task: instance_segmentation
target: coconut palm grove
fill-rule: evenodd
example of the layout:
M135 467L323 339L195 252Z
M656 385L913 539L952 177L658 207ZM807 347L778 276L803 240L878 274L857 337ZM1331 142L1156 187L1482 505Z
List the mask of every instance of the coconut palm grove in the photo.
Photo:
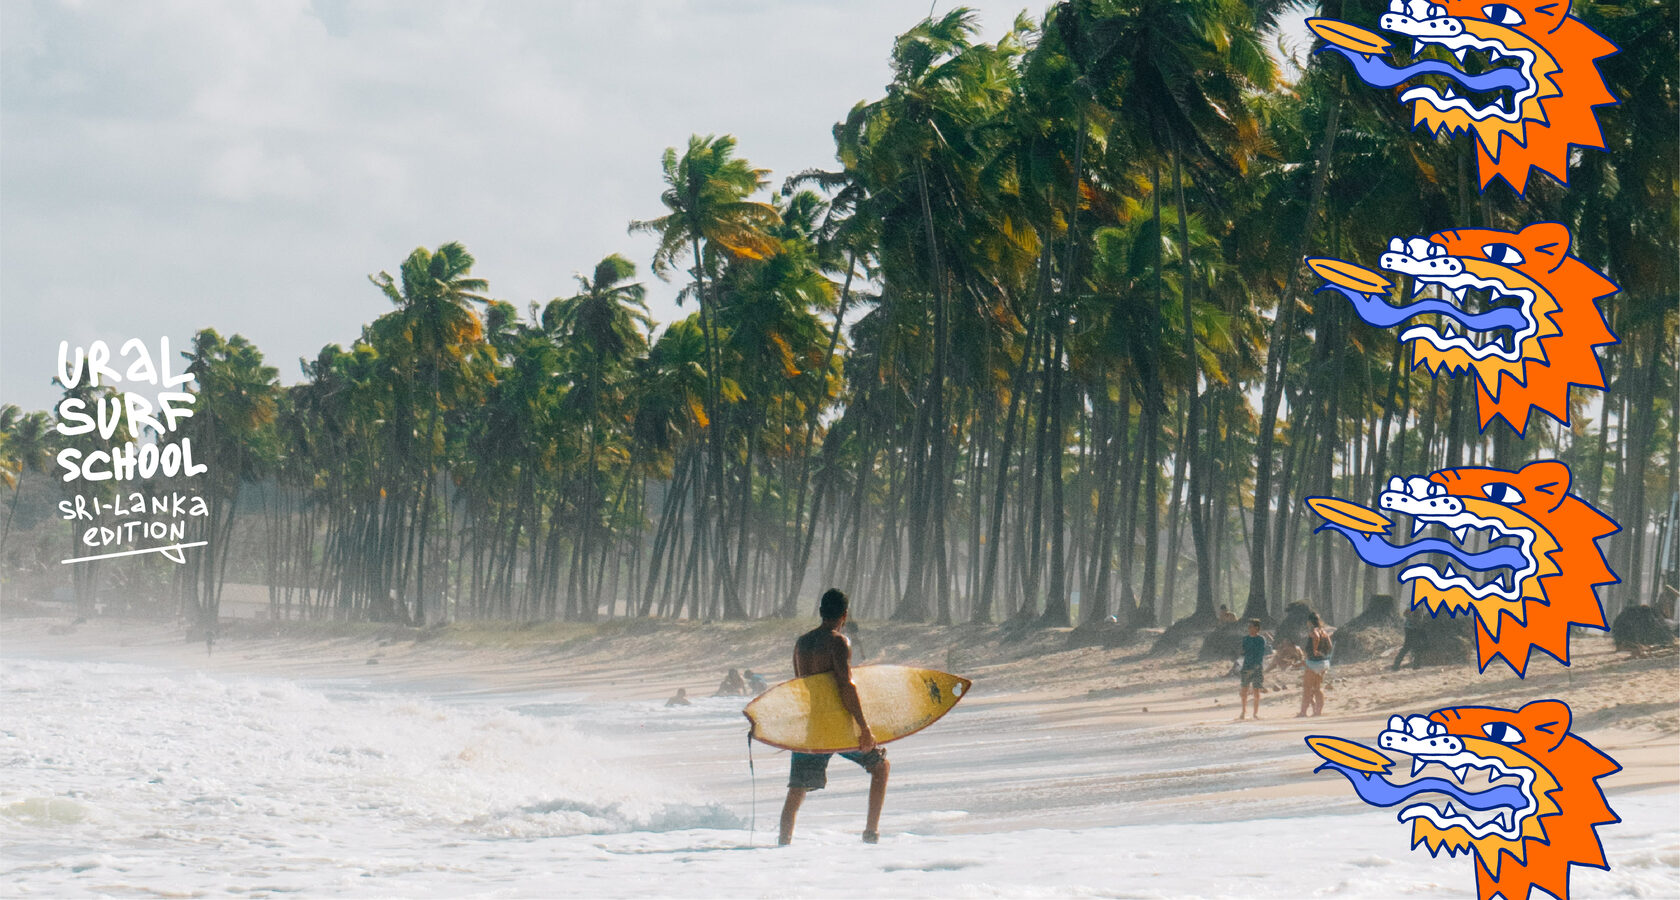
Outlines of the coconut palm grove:
M1218 607L1273 622L1298 601L1341 623L1399 584L1324 535L1305 497L1375 498L1392 477L1558 458L1575 473L1570 491L1621 525L1601 546L1620 582L1598 588L1608 616L1665 601L1680 583L1675 523L1680 476L1680 263L1674 3L1576 1L1572 12L1622 48L1598 66L1620 105L1598 109L1607 150L1575 149L1567 187L1537 175L1520 196L1502 182L1479 188L1472 140L1413 131L1410 108L1356 80L1340 55L1279 50L1276 30L1291 4L1216 0L1080 0L1021 17L993 44L969 10L935 14L896 38L880 95L834 112L834 157L797 172L768 172L729 134L670 135L670 148L645 148L666 189L621 212L629 230L658 240L652 259L578 256L567 264L584 273L545 300L497 297L493 261L454 241L366 264L390 311L293 364L205 322L180 361L195 377L198 401L181 428L205 474L65 485L55 455L98 436L60 436L52 411L0 411L4 577L14 598L68 593L82 609L115 603L215 626L226 583L267 585L272 617L430 624L451 620L739 619L810 614L822 588L840 586L860 617L1132 632L1155 626L1169 642L1213 629ZM1417 366L1394 329L1370 326L1302 262L1311 255L1376 266L1393 239L1463 227L1517 231L1534 222L1563 223L1578 258L1620 287L1597 304L1618 343L1597 348L1607 389L1573 388L1565 422L1537 412L1522 436L1500 419L1482 427L1474 380ZM157 553L64 566L87 522L64 522L57 503L75 493L127 497L201 496L183 564ZM652 278L679 285L682 318L656 323L644 302ZM1374 22L1385 2L1320 3L1323 16ZM90 407L112 387L71 386Z

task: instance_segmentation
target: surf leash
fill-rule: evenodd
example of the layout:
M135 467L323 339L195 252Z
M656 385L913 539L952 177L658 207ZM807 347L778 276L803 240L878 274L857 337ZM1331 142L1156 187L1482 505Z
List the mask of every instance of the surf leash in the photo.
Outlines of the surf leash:
M749 847L756 847L756 772L753 759L753 736L752 729L750 726L747 735L747 744L749 752L749 771L751 786L751 794L752 800L749 833Z

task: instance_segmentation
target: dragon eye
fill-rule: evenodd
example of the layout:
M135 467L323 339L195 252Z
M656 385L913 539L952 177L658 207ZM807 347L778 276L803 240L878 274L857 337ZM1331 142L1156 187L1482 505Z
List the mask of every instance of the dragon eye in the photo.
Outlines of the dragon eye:
M1493 4L1482 7L1483 16L1488 20L1497 24L1509 26L1520 25L1525 21L1521 14L1514 8L1505 4Z
M1484 725L1483 729L1489 738L1502 743L1509 744L1521 743L1524 739L1522 733L1512 725L1502 722L1495 722Z
M1483 255L1492 261L1507 265L1521 265L1524 261L1524 257L1513 246L1502 243L1490 243L1482 248Z
M1487 497L1495 502L1510 505L1520 504L1524 502L1523 495L1515 488L1509 484L1498 482L1494 482L1484 485L1483 492Z

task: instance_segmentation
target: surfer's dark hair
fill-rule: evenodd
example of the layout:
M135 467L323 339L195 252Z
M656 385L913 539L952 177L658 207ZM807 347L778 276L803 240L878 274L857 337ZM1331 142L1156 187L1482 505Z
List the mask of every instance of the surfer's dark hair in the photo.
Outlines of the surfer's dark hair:
M849 607L849 600L844 592L832 587L822 595L819 607L819 613L825 621L832 621L837 620L847 614Z
M1250 618L1247 623L1249 626L1257 628L1261 627L1262 623L1261 619L1257 618Z

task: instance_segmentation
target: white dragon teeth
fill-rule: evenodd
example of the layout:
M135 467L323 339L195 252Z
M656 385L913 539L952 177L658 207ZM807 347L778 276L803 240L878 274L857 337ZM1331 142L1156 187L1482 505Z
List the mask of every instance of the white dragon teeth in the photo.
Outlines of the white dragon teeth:
M1454 55L1460 63L1464 63L1468 47L1461 47L1453 51Z
M1444 807L1443 814L1449 817L1458 815L1456 810L1449 800Z
M1503 828L1509 829L1514 827L1513 812L1508 808L1501 808L1497 815L1497 820Z
M1444 568L1443 573L1447 578L1455 577L1456 573L1449 562Z
M1458 781L1462 783L1468 780L1470 768L1469 764L1455 768L1454 773Z
M1412 775L1415 776L1428 764L1422 757L1413 757L1412 771Z
M1470 530L1468 526L1461 526L1452 530L1458 542L1462 544L1466 539L1467 534Z
M1424 529L1429 523L1420 518L1413 520L1413 527L1412 536L1414 537Z
M1456 289L1452 289L1451 292L1457 303L1462 306L1465 301L1468 290L1468 288L1458 288Z

